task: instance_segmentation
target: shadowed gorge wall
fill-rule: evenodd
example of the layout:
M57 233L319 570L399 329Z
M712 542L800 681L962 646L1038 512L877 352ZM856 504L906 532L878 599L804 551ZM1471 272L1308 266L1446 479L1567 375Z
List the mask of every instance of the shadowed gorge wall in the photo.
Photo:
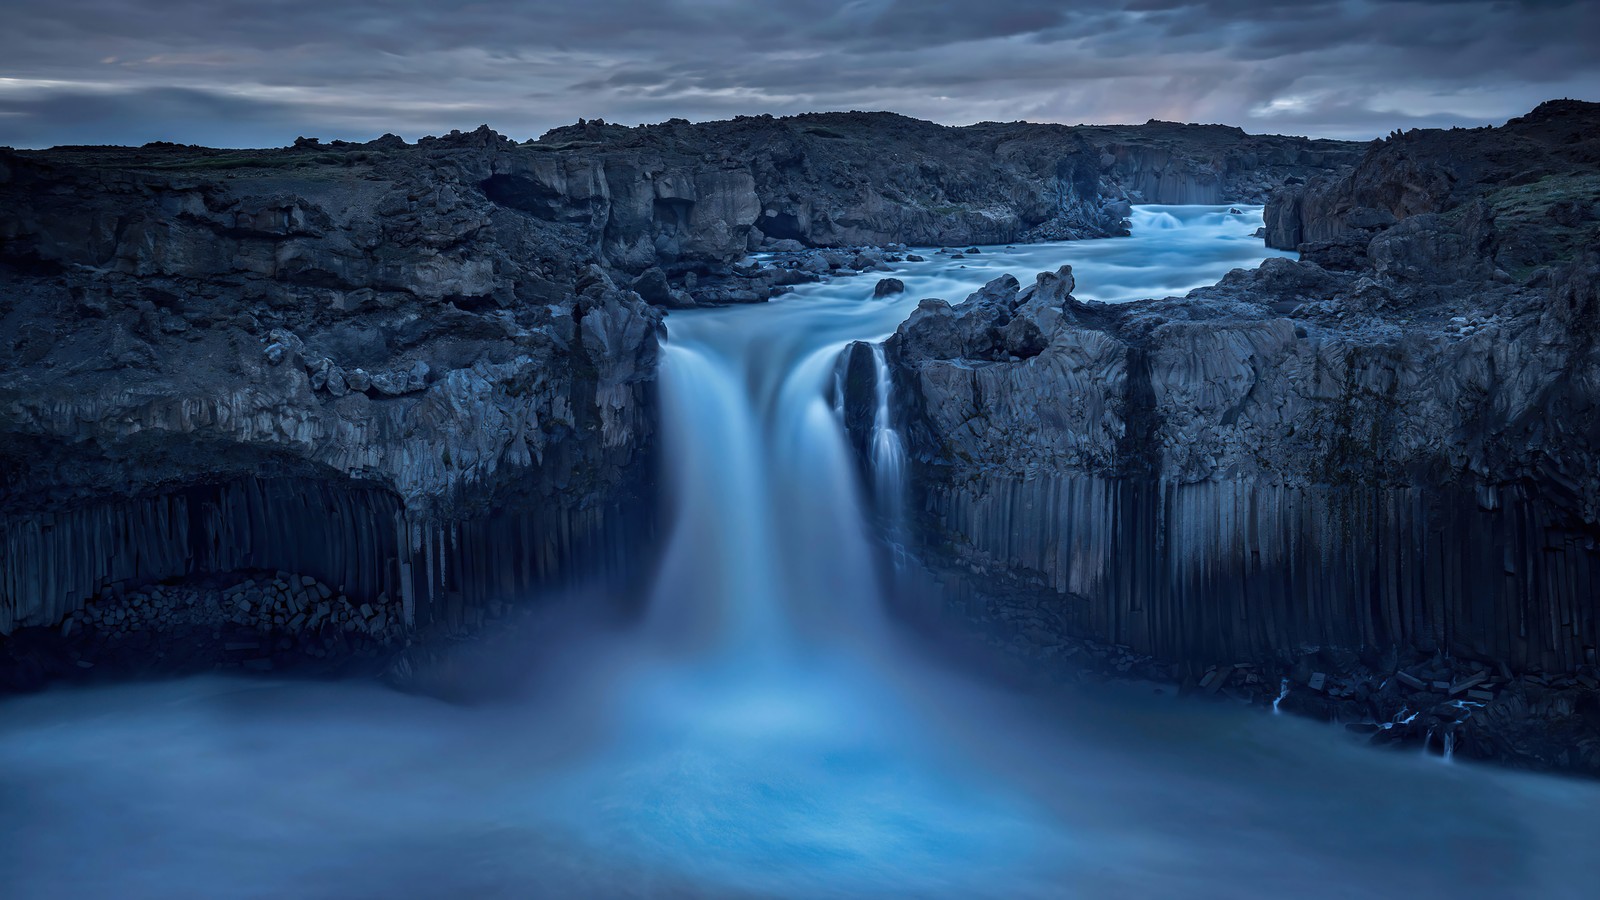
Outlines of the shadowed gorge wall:
M638 580L652 571L656 533L655 507L649 497L635 495L612 498L575 508L501 509L482 517L409 527L410 551L402 554L415 598L417 626L438 625L453 633L489 603L524 600L580 580L598 585L620 611L635 598Z
M1600 634L1594 598L1600 587L1600 552L1594 527L1522 486L1460 490L1288 487L1236 481L1183 484L1041 474L1031 479L981 479L971 484L929 487L922 508L934 555L969 569L975 581L1000 578L1011 588L1035 593L1064 630L1195 666L1272 659L1286 661L1324 646L1351 649L1403 647L1504 661L1520 669L1567 672L1592 662Z
M60 511L9 516L0 526L0 634L20 627L53 625L93 597L119 595L153 582L249 570L282 570L326 583L358 602L402 601L407 625L461 628L465 616L491 602L517 600L576 578L599 577L620 585L650 559L646 548L655 527L648 503L640 498L567 508L507 509L465 520L412 520L396 494L370 485L301 478L247 478L221 484L193 486L174 492L85 503Z
M244 479L224 484L197 486L172 493L86 503L66 510L10 517L0 522L0 540L4 547L4 576L0 580L0 632L18 627L54 624L91 597L184 576L248 569L284 570L311 575L368 601L385 592L399 597L405 523L399 498L383 489L302 479Z

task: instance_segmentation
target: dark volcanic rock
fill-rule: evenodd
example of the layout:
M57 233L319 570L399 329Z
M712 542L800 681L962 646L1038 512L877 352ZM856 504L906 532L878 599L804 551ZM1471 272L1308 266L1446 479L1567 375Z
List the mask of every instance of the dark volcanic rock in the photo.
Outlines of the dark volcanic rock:
M995 609L1040 609L1060 630L1196 669L1235 662L1288 667L1309 652L1440 654L1522 672L1593 676L1600 635L1600 356L1595 339L1600 260L1600 225L1565 213L1595 198L1600 158L1589 144L1600 128L1595 105L1546 105L1500 130L1414 133L1377 145L1346 179L1316 183L1276 204L1275 228L1307 231L1304 262L1273 259L1188 296L1111 306L1072 299L1070 272L1049 273L1027 288L1001 278L957 305L925 300L887 345L910 447L923 556L945 577ZM1319 710L1351 703L1382 723L1394 710L1352 695ZM1321 670L1360 682L1353 665ZM1372 665L1374 684L1394 673Z
M696 125L673 123L635 128L583 125L555 129L529 147L569 169L581 160L603 160L604 189L591 201L605 206L605 254L617 266L646 265L653 259L736 255L753 232L777 250L887 243L954 245L1101 236L1122 233L1127 199L1171 203L1261 200L1287 181L1340 170L1356 161L1359 144L1243 134L1238 129L1153 122L1144 126L1075 127L991 122L957 129L886 113L853 113L759 116ZM542 176L548 165L520 178L543 185L536 192L555 199L570 194L570 182Z
M1275 190L1316 175L1339 172L1360 159L1361 145L1351 142L1250 135L1235 127L1216 125L1190 125L1152 120L1142 126L1092 126L1079 129L1102 153L1101 166L1133 202L1169 204L1216 204L1228 202L1264 203Z
M1013 133L946 127L887 114L849 113L775 118L763 116L695 126L672 124L636 128L556 129L531 146L533 155L568 167L588 163L602 167L608 196L604 253L622 267L706 256L728 260L744 251L753 229L779 247L912 243L1003 242L1046 230L1059 237L1090 237L1115 233L1119 223L1101 212L1097 154L1076 131L1027 125ZM546 179L547 193L566 194L566 187Z
M1358 266L1370 241L1398 222L1425 214L1438 214L1447 226L1471 218L1491 220L1513 235L1496 247L1474 246L1471 254L1519 276L1548 263L1570 261L1592 242L1592 220L1583 213L1600 205L1600 105L1575 101L1551 101L1499 128L1400 131L1375 144L1357 166L1344 176L1315 178L1276 196L1267 209L1268 245L1289 250L1308 243L1307 259L1344 268Z
M0 195L0 334L0 548L0 629L53 624L85 600L157 580L243 567L292 570L344 585L364 602L387 590L421 623L433 619L448 596L472 595L490 581L507 590L562 568L555 556L516 572L487 571L495 538L465 539L490 510L526 509L540 530L524 538L533 552L577 558L577 548L617 525L605 511L640 495L648 481L659 313L587 260L596 256L583 231L506 210L480 192L481 134L464 150L349 151L304 159L308 149L248 154L159 148L9 155ZM292 524L306 518L338 524L325 532Z
M892 278L885 278L878 281L874 288L874 298L881 298L896 295L904 292L905 289L904 284L900 279Z

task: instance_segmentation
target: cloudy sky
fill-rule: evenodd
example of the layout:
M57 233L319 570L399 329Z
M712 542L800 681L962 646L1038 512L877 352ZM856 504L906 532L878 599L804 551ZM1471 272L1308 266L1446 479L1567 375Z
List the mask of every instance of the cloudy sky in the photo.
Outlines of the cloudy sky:
M5 0L0 24L0 144L32 148L62 143L140 143L157 138L225 146L278 146L300 135L361 140L390 130L409 138L487 123L518 140L585 116L626 123L834 109L886 109L957 125L977 121L1138 122L1153 118L1238 124L1251 131L1364 138L1402 126L1498 123L1553 96L1600 100L1600 0L1343 0L1109 0L1088 4L1030 0L523 0L18 0Z

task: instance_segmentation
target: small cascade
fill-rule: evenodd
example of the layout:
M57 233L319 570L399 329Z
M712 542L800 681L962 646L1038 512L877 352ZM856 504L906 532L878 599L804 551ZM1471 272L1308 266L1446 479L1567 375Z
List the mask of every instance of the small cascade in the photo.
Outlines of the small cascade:
M1428 756L1432 744L1435 731L1435 727L1430 727L1425 736L1421 751L1424 756Z
M1443 735L1443 761L1447 763L1451 762L1453 758L1454 744L1454 733L1450 730L1446 730Z
M1281 679L1279 694L1272 704L1272 708L1274 715L1281 715L1280 703L1288 696L1290 689L1290 683L1289 678L1285 677Z
M1420 712L1410 712L1407 707L1402 707L1400 711L1396 714L1393 721L1380 724L1381 730L1389 730L1397 726L1406 726L1416 719Z
M1140 231L1153 230L1172 230L1181 229L1184 223L1173 212L1154 206L1135 207L1131 218L1134 228Z
M876 506L884 520L889 541L895 552L896 567L903 563L903 535L904 501L906 489L906 455L903 442L893 423L892 405L892 378L882 343L874 343L872 349L875 372L876 408L872 426L870 448Z

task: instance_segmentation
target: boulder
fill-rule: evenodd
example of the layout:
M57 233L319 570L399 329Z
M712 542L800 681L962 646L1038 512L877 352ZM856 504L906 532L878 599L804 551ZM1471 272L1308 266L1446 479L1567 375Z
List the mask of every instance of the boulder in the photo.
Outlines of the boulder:
M874 288L873 296L878 299L903 293L906 288L902 280L895 278L883 278L878 281Z

